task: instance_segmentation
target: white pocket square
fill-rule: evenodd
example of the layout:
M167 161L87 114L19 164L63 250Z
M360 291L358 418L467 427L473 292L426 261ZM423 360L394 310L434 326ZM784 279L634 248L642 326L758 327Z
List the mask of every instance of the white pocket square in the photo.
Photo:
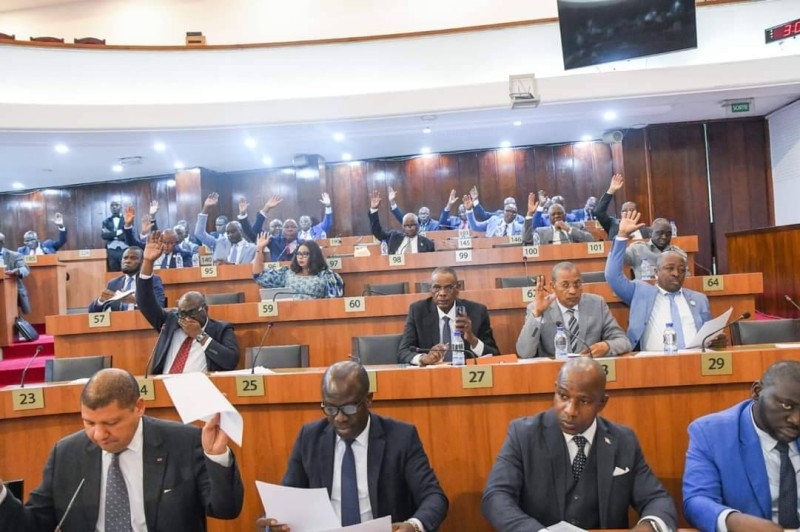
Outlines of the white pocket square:
M627 467L623 469L618 467L615 467L612 476L615 476L614 477L623 475L629 473L630 469Z

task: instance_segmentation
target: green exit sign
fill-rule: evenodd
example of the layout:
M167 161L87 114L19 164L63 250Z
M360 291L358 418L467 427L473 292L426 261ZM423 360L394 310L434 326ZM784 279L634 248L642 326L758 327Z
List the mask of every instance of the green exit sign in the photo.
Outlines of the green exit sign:
M730 108L732 113L747 113L751 111L751 104L748 100L743 102L739 102L731 103Z

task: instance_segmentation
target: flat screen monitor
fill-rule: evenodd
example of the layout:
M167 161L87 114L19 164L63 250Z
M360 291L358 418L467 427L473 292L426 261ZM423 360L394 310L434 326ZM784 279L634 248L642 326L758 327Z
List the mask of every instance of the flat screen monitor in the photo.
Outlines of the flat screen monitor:
M564 66L566 70L576 68L697 47L696 14L695 0L558 0L558 10Z

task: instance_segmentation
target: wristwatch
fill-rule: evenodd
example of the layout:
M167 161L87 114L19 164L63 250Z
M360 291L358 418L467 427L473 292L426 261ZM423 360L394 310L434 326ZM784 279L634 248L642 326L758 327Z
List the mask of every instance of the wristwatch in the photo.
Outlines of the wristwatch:
M206 339L207 337L208 339L208 334L204 332L202 332L196 336L195 339L198 343L203 344Z

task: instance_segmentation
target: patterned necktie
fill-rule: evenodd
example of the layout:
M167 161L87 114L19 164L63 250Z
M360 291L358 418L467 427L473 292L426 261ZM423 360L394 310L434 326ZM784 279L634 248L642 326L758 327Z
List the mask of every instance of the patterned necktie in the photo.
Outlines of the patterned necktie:
M119 454L124 451L112 455L110 464L107 472L105 502L105 530L108 532L129 532L131 529L131 516L130 503L127 490L122 472L119 465Z
M133 277L127 275L123 291L127 291L131 290L132 286Z
M568 328L570 340L570 353L578 353L578 344L579 326L578 321L575 317L575 309L569 309L567 312L569 316L568 319Z
M238 245L233 245L231 251L229 262L233 264L237 264L238 254Z
M676 333L676 340L678 349L685 349L685 342L682 322L676 300L677 296L681 295L680 291L667 294L669 298L671 319Z
M174 361L169 371L169 374L182 373L186 364L192 344L193 338L187 337L181 345Z
M800 520L798 520L798 498L796 473L789 457L789 448L787 442L778 442L776 448L780 454L780 469L779 486L778 509L778 522L781 527L794 530L800 527Z
M352 447L355 440L345 440L346 446L341 467L341 522L342 526L347 526L361 523L361 518L359 504L358 488L354 453Z
M585 467L587 460L584 450L587 440L584 436L578 435L573 437L573 442L578 446L578 451L572 463L572 467L573 477L576 482L578 481Z
M162 260L161 268L164 269L170 268L169 267L169 262L170 264L169 257L170 259L170 254L165 254Z

